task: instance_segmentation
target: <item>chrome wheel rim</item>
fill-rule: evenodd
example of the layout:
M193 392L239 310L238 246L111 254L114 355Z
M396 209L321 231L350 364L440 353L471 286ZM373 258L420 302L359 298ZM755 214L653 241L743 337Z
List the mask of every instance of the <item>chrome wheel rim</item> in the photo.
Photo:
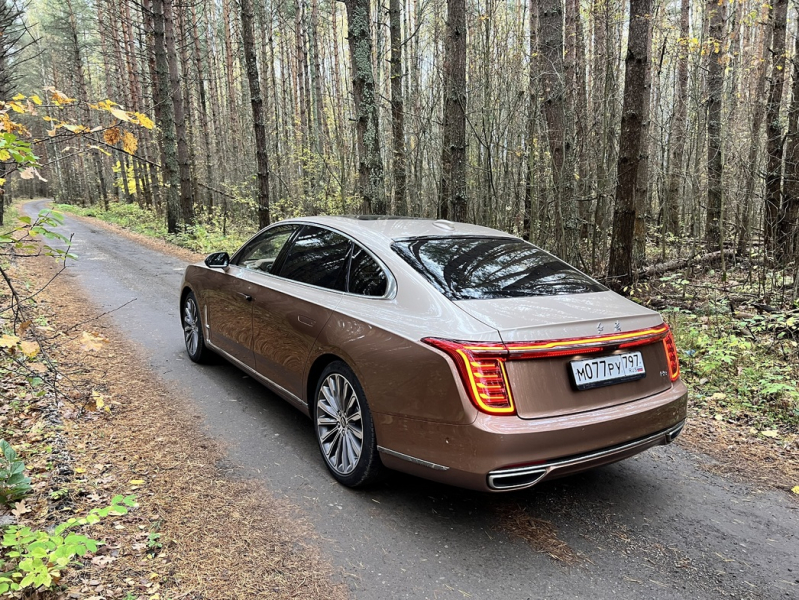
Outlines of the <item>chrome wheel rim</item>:
M335 373L328 376L321 385L317 399L316 416L316 426L318 439L325 459L330 467L339 475L347 475L355 469L361 456L363 445L363 428L361 408L358 396L348 380L342 375Z
M190 355L196 354L200 340L200 321L197 306L193 298L188 298L185 303L183 314L183 322L184 336L186 347Z

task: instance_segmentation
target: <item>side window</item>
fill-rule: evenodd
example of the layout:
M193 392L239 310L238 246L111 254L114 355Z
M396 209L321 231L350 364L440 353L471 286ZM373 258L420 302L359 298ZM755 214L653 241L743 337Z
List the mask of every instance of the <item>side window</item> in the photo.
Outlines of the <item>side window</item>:
M334 232L316 227L306 225L295 239L288 251L287 255L280 272L280 276L293 280L321 287L343 291L345 287L346 264L350 248L349 240Z
M238 257L236 262L240 266L248 269L271 273L273 266L286 242L298 227L288 225L275 227L266 231L260 236L251 241Z
M386 293L387 279L385 273L363 248L356 245L353 249L349 270L348 287L347 291L354 294L358 294L368 296L382 296Z

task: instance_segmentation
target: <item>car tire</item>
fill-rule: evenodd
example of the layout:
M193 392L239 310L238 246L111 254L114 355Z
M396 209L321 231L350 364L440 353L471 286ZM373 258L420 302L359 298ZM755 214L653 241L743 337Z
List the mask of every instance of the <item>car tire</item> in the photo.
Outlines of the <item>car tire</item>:
M190 358L193 362L200 363L207 362L211 353L205 344L202 328L202 321L200 315L199 307L195 296L193 292L189 292L184 298L181 308L181 318L184 334L184 340L187 352Z
M348 487L355 488L366 486L378 480L384 469L378 454L374 425L365 394L356 376L347 364L341 361L333 361L323 370L316 387L311 410L315 434L321 454L329 471L338 482Z

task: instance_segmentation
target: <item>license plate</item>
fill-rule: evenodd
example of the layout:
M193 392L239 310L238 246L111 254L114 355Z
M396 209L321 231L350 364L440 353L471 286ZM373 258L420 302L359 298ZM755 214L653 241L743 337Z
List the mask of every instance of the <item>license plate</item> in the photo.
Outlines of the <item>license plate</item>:
M641 352L629 352L631 353L618 354L597 358L574 361L570 363L572 377L576 388L581 390L641 379L646 375L644 363Z

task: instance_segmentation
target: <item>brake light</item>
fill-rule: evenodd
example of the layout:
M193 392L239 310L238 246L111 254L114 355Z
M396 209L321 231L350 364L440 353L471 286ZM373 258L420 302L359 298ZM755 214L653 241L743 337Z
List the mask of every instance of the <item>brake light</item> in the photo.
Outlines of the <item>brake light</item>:
M664 337L663 344L667 359L670 379L672 382L677 380L680 375L680 366L676 346L672 332L670 330L665 338Z
M464 385L474 405L481 411L495 415L510 415L516 413L504 363L509 353L503 343L467 343L426 337L422 341L444 351L454 360Z

